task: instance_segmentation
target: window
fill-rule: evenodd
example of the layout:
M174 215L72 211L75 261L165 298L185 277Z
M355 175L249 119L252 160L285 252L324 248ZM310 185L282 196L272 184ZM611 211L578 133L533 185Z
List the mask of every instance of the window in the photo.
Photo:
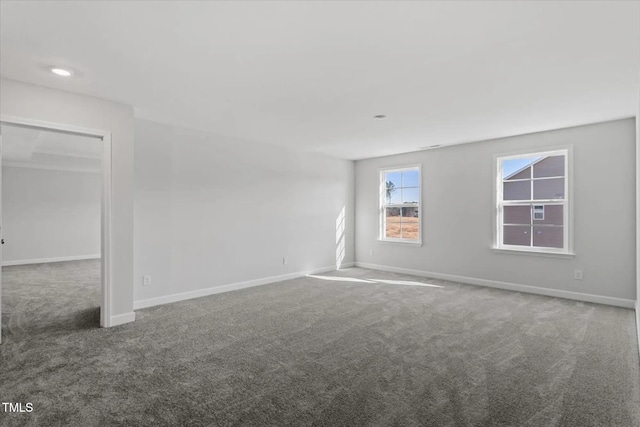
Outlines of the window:
M568 201L568 150L544 152L498 158L497 209L497 249L513 249L527 251L569 253L569 228L568 215L570 207Z
M544 220L544 205L533 205L533 219L536 220Z
M420 166L406 167L380 170L380 240L413 243L421 243L420 209L421 187Z

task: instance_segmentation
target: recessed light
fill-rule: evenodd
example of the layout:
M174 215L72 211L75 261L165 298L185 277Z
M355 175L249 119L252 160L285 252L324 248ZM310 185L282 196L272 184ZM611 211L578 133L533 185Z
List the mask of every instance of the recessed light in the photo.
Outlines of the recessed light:
M380 114L379 115L375 115L374 118L377 119L385 119L386 117L386 115Z
M53 73L59 76L68 77L70 77L72 74L73 73L69 70L61 68L55 67L53 67L49 70Z

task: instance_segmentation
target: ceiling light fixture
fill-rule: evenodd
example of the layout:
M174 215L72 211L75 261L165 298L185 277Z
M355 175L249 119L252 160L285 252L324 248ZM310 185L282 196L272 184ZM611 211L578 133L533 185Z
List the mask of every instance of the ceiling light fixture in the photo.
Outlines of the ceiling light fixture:
M70 77L73 73L70 71L66 69L55 67L51 67L50 70L53 73L59 76L66 77Z
M382 120L380 119L385 119L386 117L386 115L380 114L379 115L375 115L374 118L377 119Z

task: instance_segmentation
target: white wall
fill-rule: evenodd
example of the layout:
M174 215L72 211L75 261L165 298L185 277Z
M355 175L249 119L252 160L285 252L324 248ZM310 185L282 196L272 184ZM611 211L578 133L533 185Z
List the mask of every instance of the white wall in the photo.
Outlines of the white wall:
M100 256L101 184L101 174L56 170L3 166L2 171L2 215L3 237L5 241L3 248L3 265L50 259L79 258Z
M0 114L83 127L112 132L112 228L111 232L112 272L112 322L117 323L133 320L133 109L129 106L97 98L37 86L6 79L0 79Z
M135 120L135 297L137 307L169 301L167 296L200 290L336 266L336 221L344 207L346 219L346 247L344 263L354 261L353 234L353 162L300 152L268 145L230 139L212 134L178 128L147 121ZM142 286L142 275L151 275L151 286ZM288 263L283 266L282 257L288 257Z
M631 306L636 297L635 274L636 253L635 240L635 172L635 124L633 119L616 121L474 143L356 162L356 256L358 263L381 265L527 286L625 299ZM498 253L492 251L493 222L494 155L520 151L533 151L568 145L573 145L574 209L574 242L575 258L568 259ZM421 162L423 177L423 247L416 247L377 241L378 219L378 168ZM574 269L584 270L584 281L573 280Z

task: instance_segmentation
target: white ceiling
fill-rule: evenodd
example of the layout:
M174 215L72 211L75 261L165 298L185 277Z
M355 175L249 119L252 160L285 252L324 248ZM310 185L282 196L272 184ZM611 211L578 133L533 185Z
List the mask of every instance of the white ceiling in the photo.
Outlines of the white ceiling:
M2 163L6 166L12 166L88 172L100 172L103 145L101 140L97 138L9 125L2 124L1 128L2 138Z
M249 2L159 1L1 2L0 73L5 77L110 99L133 105L137 116L242 138L354 159L411 151L427 146L461 143L632 116L637 112L640 69L640 3L636 1L444 2ZM46 71L50 65L67 66L77 74L65 80ZM372 119L375 114L387 114L385 121Z

